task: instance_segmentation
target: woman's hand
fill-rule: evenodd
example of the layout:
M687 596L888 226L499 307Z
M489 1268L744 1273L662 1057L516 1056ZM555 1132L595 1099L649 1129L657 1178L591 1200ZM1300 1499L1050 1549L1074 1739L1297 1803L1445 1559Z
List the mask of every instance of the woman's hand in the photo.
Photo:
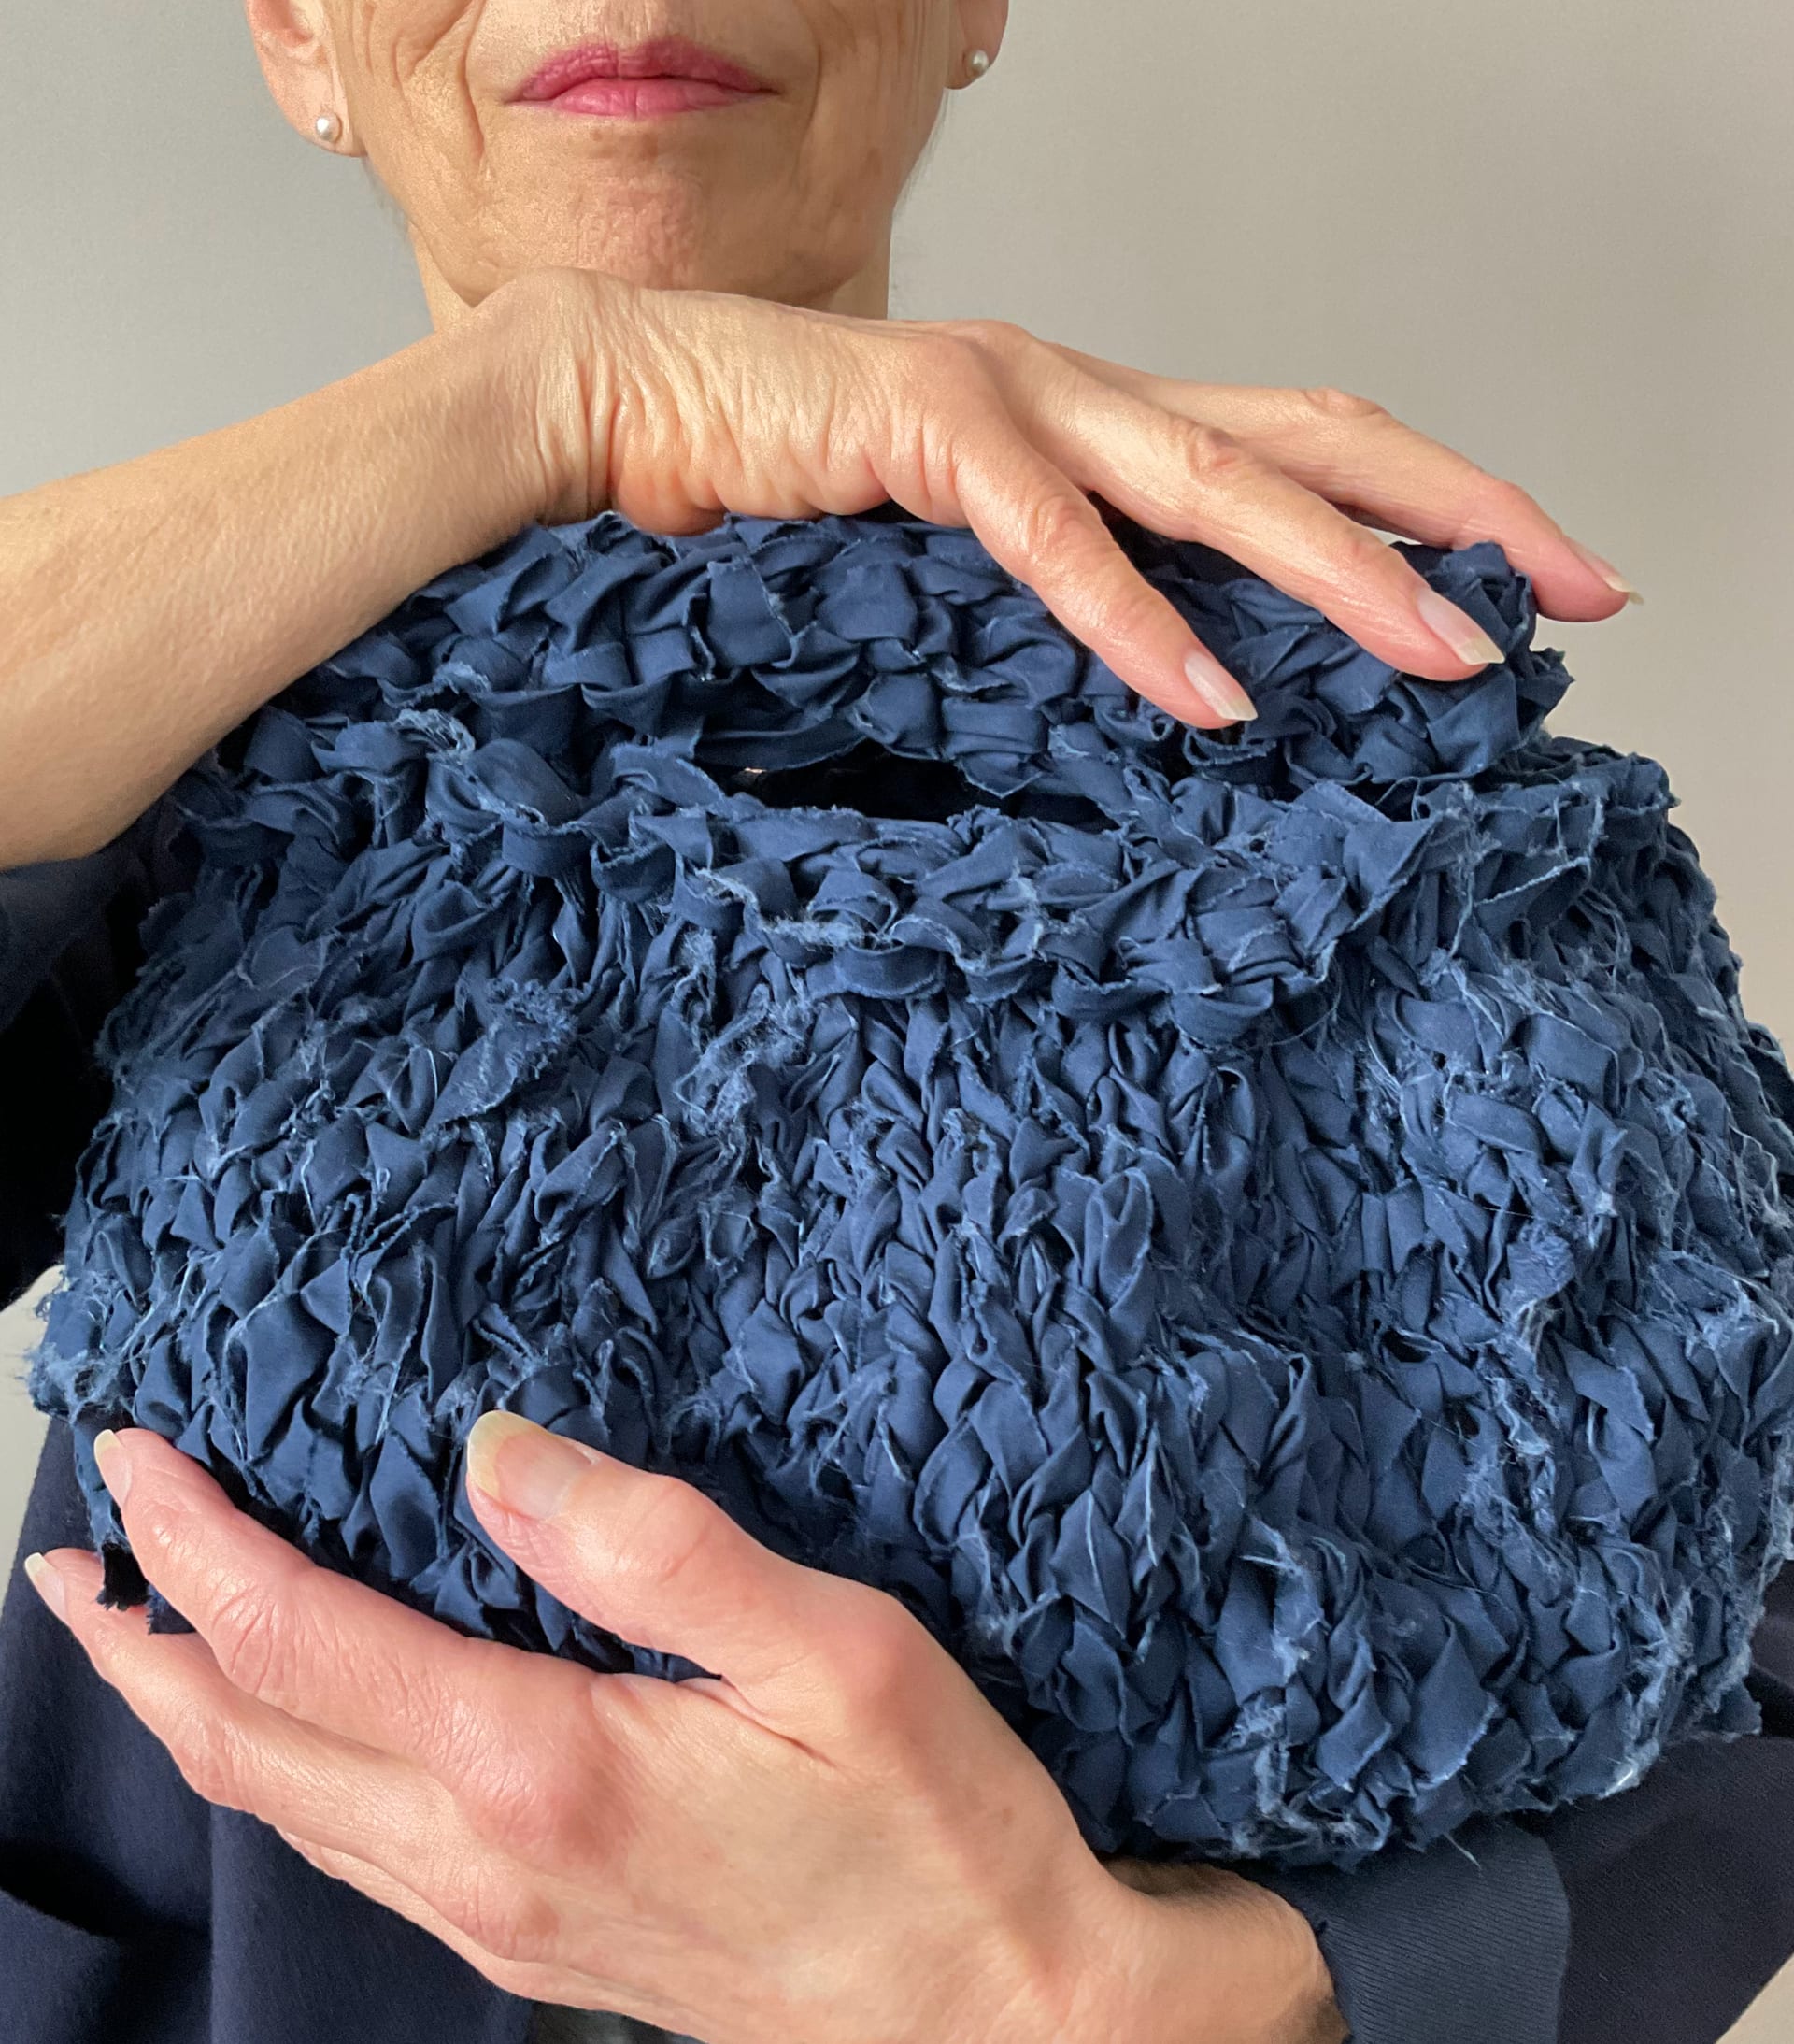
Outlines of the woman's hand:
M1449 547L1492 538L1531 576L1548 616L1588 621L1616 614L1629 589L1609 565L1573 543L1527 493L1401 424L1376 405L1335 392L1232 388L1166 380L1044 342L1004 322L877 322L719 293L647 290L597 273L537 271L503 287L480 309L488 320L520 322L525 358L540 365L537 435L549 519L574 520L611 507L649 530L684 534L713 524L725 510L776 517L860 512L890 498L930 522L967 526L1127 683L1182 720L1211 726L1251 714L1251 705L1170 605L1127 562L1092 496L1166 536L1204 541L1318 609L1397 669L1439 680L1461 679L1501 655L1476 624L1429 586L1373 526Z
M468 318L292 405L130 461L0 501L0 868L87 854L111 840L252 710L448 567L477 557L533 521L567 521L610 506L651 529L690 532L732 510L776 515L860 511L892 497L919 516L967 525L1125 680L1177 717L1209 726L1251 714L1251 705L1115 544L1097 499L1168 534L1203 539L1321 610L1398 669L1440 679L1462 679L1496 655L1471 622L1429 588L1374 527L1450 545L1493 538L1532 579L1547 615L1588 621L1618 610L1625 586L1574 547L1527 496L1360 401L1333 393L1174 383L1052 346L1002 322L895 322L821 314L736 295L646 290L590 272L550 269L505 283Z
M1332 2044L1343 2033L1313 1937L1281 1900L1230 1875L1189 1873L1168 1894L1089 1853L1050 1778L933 1638L893 1597L776 1556L693 1486L593 1453L507 1415L486 1417L470 1437L469 1496L491 1537L566 1605L634 1642L686 1654L717 1674L680 1682L611 1674L468 1638L331 1571L236 1511L198 1465L147 1431L101 1437L101 1463L141 1566L197 1634L150 1636L141 1614L99 1608L97 1559L69 1549L28 1564L40 1591L203 1796L262 1817L314 1864L432 1932L503 1989L538 1999L629 2013L719 2044Z

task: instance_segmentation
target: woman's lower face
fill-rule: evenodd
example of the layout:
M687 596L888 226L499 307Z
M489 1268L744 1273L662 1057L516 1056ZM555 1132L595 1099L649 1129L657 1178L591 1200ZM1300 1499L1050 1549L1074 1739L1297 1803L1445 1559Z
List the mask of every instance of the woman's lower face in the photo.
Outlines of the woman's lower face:
M331 0L326 44L302 46L263 36L263 60L291 115L340 100L349 136L406 213L427 261L460 298L474 304L520 270L565 264L604 269L642 284L743 292L798 304L825 305L878 255L896 201L974 45L995 48L1007 0L592 0L557 7L541 0ZM545 68L583 50L638 89L554 91ZM644 83L697 72L712 90L685 95ZM254 0L252 14L284 11L285 0Z

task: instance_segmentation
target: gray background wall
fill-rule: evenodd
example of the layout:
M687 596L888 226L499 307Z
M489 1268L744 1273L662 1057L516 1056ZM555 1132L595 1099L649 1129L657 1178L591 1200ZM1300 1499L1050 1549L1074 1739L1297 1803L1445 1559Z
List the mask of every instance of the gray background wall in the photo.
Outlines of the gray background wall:
M1601 628L1549 628L1582 680L1558 723L1653 753L1671 765L1746 965L1745 995L1761 1019L1794 1037L1787 777L1794 767L1794 703L1783 618L1794 543L1794 19L1784 0L1017 0L1010 44L990 79L956 100L901 225L895 311L907 317L997 313L1095 351L1209 379L1354 387L1534 491L1565 525L1630 572L1648 601ZM122 0L0 0L0 494L148 449L275 405L414 338L425 319L402 238L360 173L293 138L266 103L238 12L227 3L149 8ZM0 1539L9 1548L36 1423L15 1392L0 1387ZM26 1323L17 1310L0 1327L16 1351Z

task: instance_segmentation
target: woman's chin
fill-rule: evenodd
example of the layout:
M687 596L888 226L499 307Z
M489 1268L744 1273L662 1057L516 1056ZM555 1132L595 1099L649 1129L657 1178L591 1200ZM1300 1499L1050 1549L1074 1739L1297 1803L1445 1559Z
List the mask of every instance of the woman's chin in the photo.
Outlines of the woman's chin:
M601 272L645 289L712 291L811 306L826 304L868 256L849 250L832 262L819 260L814 249L789 250L768 245L765 236L749 230L744 207L731 207L726 213L692 205L690 191L668 190L664 178L640 182L614 199L607 193L598 216L577 223L526 267L563 265Z

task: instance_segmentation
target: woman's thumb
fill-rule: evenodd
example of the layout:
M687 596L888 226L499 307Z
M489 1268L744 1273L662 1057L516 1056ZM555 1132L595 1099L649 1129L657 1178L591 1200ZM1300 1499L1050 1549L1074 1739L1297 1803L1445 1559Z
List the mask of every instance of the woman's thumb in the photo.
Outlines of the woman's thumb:
M634 1644L682 1655L723 1677L775 1724L804 1719L818 1694L821 1663L845 1617L843 1594L864 1590L775 1554L736 1524L715 1500L674 1476L644 1471L508 1412L488 1412L467 1437L469 1499L492 1538L566 1607Z

